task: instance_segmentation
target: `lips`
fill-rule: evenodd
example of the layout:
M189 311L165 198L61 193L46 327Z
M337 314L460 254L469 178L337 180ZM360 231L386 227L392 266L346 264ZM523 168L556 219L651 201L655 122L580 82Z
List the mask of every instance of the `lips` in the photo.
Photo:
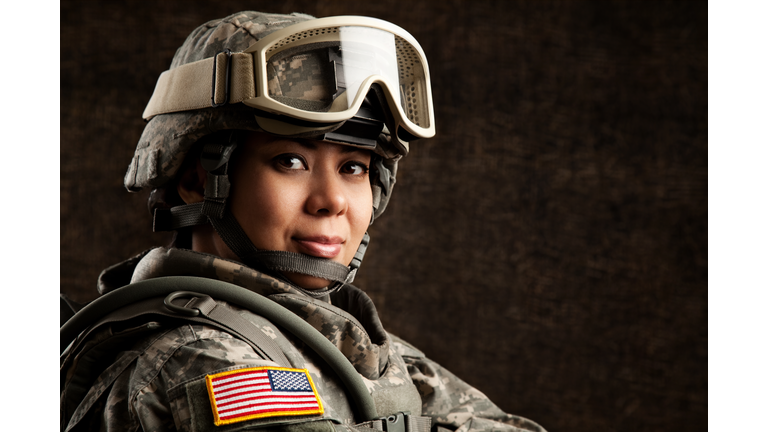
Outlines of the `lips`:
M340 254L342 246L344 242L341 237L312 236L310 237L294 237L293 239L298 245L301 252L312 256L331 259Z

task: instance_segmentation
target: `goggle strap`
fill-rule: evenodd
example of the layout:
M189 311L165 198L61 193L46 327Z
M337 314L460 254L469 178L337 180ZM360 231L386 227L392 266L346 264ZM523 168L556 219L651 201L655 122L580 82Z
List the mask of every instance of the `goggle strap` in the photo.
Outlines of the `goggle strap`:
M217 104L222 104L227 101L226 94L227 73L229 69L229 103L238 103L256 96L253 55L249 53L230 53L222 52L213 57L190 63L171 69L162 73L159 78L152 96L142 115L146 121L157 115L182 111L208 108Z

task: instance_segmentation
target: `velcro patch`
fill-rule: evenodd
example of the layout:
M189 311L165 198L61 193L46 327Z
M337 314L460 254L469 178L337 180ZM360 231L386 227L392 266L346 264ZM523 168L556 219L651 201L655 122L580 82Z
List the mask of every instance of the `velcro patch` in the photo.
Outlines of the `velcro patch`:
M224 372L206 376L206 383L216 426L258 418L320 414L324 413L322 404L307 369L293 369L277 367L253 367Z

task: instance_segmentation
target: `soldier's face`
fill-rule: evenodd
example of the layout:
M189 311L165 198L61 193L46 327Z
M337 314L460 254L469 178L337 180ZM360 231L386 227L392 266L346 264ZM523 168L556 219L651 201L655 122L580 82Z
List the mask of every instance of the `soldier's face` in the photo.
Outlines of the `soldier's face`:
M369 224L372 212L372 195L368 172L371 160L371 152L320 141L286 139L253 133L238 154L231 175L232 183L230 199L232 212L257 249L295 252L333 260L345 265L351 262ZM285 274L291 281L307 289L323 288L330 283L326 280L299 274Z

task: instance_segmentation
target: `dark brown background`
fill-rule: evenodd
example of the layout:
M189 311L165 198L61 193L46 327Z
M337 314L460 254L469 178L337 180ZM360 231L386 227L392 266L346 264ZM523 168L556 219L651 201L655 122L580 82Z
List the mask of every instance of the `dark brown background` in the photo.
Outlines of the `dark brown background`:
M609 431L698 431L707 428L707 4L703 2L536 2L439 0L398 2L321 1L163 1L61 2L61 290L84 302L96 296L95 281L100 269L168 239L152 232L145 194L129 195L122 187L122 177L144 124L140 116L158 77L188 33L200 23L246 9L279 12L301 11L318 16L355 14L379 17L403 26L421 42L431 64L438 137L414 144L402 170L391 206L371 230L372 244L357 283L374 298L387 329L405 338L489 396L506 411L530 417L550 430Z

